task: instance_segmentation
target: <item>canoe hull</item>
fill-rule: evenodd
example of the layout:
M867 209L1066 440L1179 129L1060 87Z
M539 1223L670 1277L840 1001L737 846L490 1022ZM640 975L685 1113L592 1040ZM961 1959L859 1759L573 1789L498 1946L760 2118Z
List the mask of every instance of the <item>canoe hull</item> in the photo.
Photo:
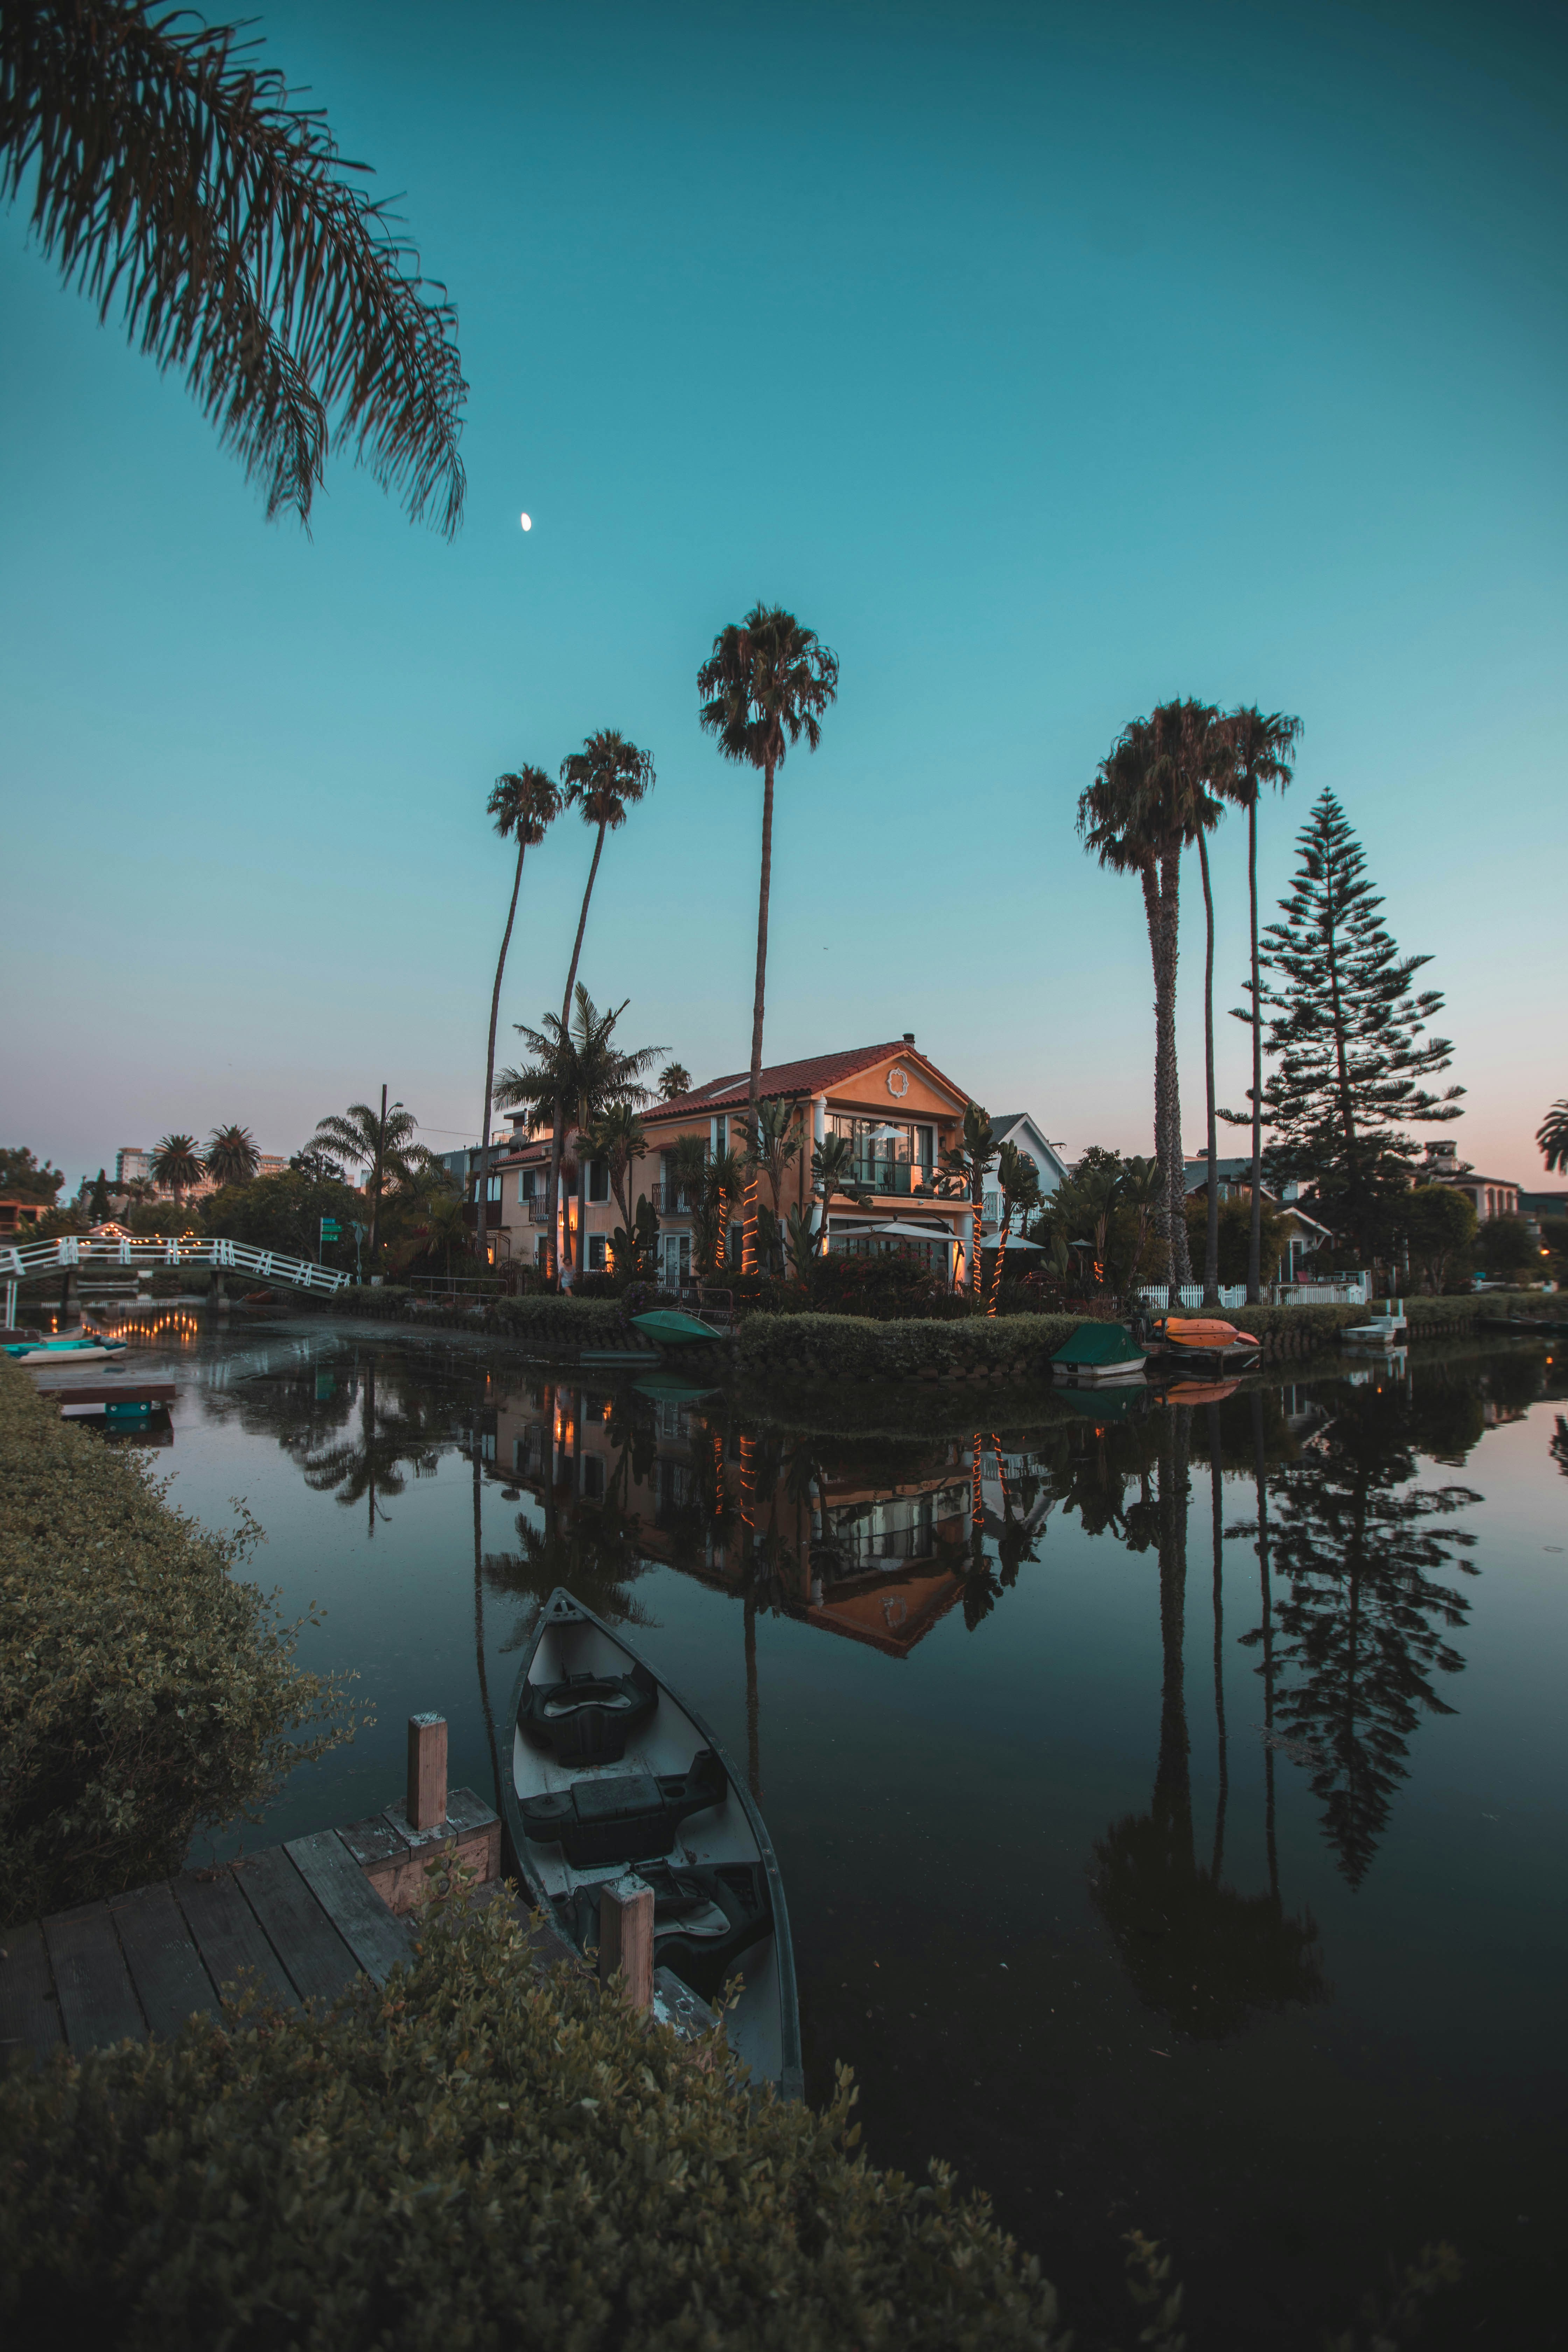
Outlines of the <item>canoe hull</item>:
M511 1769L502 1774L503 1810L519 1871L531 1900L550 1914L564 1937L579 1948L597 1939L597 1889L647 1861L649 1875L663 1884L675 1873L689 1882L727 1872L739 1884L751 1874L766 1916L765 1928L750 1936L730 1972L743 1979L740 1999L725 2018L725 2035L757 2080L771 2080L786 2097L804 2095L794 1955L782 1879L765 1827L752 1798L702 1717L654 1674L632 1646L561 1587L545 1605L513 1693ZM565 1760L534 1732L543 1693L560 1689L568 1675L610 1679L637 1676L658 1688L655 1707L626 1729L623 1750L607 1760ZM646 1832L649 1851L639 1856L596 1844L588 1800L598 1809L615 1794L606 1784L637 1778L667 1789L682 1776L692 1780L700 1763L713 1791L672 1824ZM689 1982L705 1957L656 1912L656 1962ZM585 1819L557 1840L534 1836L543 1800L578 1804ZM706 2000L719 1990L704 1982L692 1987Z
M64 1342L6 1344L4 1351L10 1360L25 1364L72 1365L114 1360L128 1352L128 1342L103 1339L93 1343Z

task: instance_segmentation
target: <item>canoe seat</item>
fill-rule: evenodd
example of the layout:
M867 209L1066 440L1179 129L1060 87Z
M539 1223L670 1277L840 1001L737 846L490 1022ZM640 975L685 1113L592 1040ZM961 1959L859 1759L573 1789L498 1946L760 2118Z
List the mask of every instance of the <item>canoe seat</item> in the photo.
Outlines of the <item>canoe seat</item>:
M729 1786L723 1766L713 1749L699 1750L688 1773L658 1775L638 1770L574 1782L569 1790L528 1799L520 1809L524 1835L534 1843L560 1846L565 1862L574 1869L636 1863L668 1854L679 1824L689 1814L722 1802Z
M628 1675L615 1676L579 1674L552 1684L527 1684L518 1717L525 1734L538 1746L548 1748L562 1764L601 1764L622 1759L629 1733L653 1715L658 1704L658 1684L648 1669L637 1664Z
M679 1865L656 1860L639 1864L638 1873L655 1895L655 1965L668 1967L705 2000L713 2002L745 1952L773 1929L772 1910L764 1870L758 1862L739 1862L712 1865ZM574 1899L576 1940L583 1948L597 1943L600 1934L599 1889L590 1885L577 1887Z

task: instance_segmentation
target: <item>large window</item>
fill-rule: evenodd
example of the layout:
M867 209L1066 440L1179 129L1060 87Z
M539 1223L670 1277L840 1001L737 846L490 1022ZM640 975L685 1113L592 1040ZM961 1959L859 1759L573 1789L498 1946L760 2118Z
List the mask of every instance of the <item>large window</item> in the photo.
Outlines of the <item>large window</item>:
M928 1123L883 1120L838 1113L827 1114L826 1133L846 1139L852 1144L856 1181L879 1192L901 1194L931 1186L935 1167L935 1128Z

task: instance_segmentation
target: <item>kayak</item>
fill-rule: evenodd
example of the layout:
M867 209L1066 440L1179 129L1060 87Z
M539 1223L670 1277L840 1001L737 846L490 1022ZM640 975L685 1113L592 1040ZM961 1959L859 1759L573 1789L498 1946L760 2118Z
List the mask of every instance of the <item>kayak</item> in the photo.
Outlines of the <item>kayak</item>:
M772 2081L787 2098L804 2095L794 1957L782 1881L762 1816L708 1725L619 1636L562 1587L546 1602L514 1691L512 1769L502 1775L503 1807L519 1869L531 1897L579 1950L599 1944L601 1888L632 1872L653 1889L655 1988L666 1969L702 2002L717 2006L730 1979L741 1980L739 1999L724 2014L724 2035L757 2080Z
M4 1353L12 1360L24 1364L75 1364L115 1359L128 1352L128 1342L96 1334L81 1339L49 1339L5 1345Z
M1154 1347L1164 1353L1167 1368L1172 1361L1188 1360L1216 1367L1240 1365L1260 1352L1260 1340L1221 1318L1197 1317L1177 1318L1169 1316L1153 1325Z

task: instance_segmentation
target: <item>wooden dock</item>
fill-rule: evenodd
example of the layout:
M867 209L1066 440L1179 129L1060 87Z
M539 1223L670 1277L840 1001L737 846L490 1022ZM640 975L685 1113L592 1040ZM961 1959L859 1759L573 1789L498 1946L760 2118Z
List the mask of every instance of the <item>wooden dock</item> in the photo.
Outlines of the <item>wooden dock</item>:
M416 1908L432 1860L463 1863L479 1886L494 1885L500 1876L500 1827L497 1815L469 1790L446 1789L446 1726L438 1717L420 1716L410 1722L409 1800L345 1829L321 1831L207 1870L193 1871L9 1930L0 1937L0 2060L37 2061L63 2043L75 2052L176 2033L193 2013L218 2014L221 1993L244 1979L280 2006L333 2000L362 1975L379 1984L412 1955Z

